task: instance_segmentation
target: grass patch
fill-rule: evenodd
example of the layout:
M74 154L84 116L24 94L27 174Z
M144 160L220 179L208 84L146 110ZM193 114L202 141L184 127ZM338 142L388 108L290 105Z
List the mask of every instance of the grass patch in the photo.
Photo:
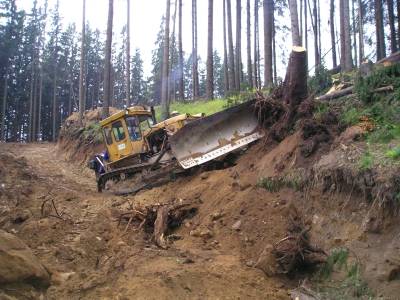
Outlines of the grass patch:
M261 187L265 189L270 192L277 192L281 190L283 188L291 188L295 190L301 190L302 186L303 186L303 182L300 176L296 176L296 175L291 174L286 176L278 177L263 177L258 180L257 186Z
M360 158L359 164L359 168L362 170L365 170L370 169L373 167L374 163L374 158L370 151L366 151Z
M333 249L326 262L317 273L315 279L318 283L318 293L324 299L332 299L336 300L349 299L356 299L360 298L365 299L373 299L373 294L366 283L361 276L361 269L359 263L349 263L349 250L345 248L337 248ZM341 271L343 276L341 280L330 280L334 271Z
M209 101L198 101L176 102L172 102L170 105L170 112L177 111L181 114L185 113L192 114L205 113L206 115L210 115L222 110L226 107L227 103L227 99L216 99ZM161 109L160 105L155 107L157 121L161 121Z
M387 157L392 159L395 160L399 159L400 157L400 146L398 146L394 148L387 151L386 154Z

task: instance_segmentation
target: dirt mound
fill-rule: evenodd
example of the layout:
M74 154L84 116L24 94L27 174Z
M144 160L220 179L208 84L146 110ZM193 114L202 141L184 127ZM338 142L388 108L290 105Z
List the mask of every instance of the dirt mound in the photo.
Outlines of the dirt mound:
M61 128L57 146L58 152L67 160L76 161L80 163L85 163L95 154L104 150L102 134L101 129L98 123L101 119L101 108L96 108L98 109L86 111L84 115L83 126L80 126L79 122L79 113L75 112L65 120ZM118 109L111 107L110 110L110 114L113 114L119 111Z

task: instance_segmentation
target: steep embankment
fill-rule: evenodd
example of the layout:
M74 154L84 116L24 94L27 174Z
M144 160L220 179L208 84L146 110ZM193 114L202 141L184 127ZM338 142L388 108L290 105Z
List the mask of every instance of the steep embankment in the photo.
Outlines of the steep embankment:
M101 108L98 109L86 111L81 126L79 123L79 117L78 112L76 112L66 119L61 128L57 144L57 150L60 156L63 156L65 160L69 160L76 163L85 163L95 154L104 150L103 141L100 125L98 123L101 119ZM110 114L116 113L118 109L111 107L110 110Z

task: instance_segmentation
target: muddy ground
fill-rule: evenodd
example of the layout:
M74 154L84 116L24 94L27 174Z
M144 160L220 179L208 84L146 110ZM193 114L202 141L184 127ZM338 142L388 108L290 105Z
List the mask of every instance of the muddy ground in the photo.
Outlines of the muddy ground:
M286 236L290 207L296 206L312 226L312 240L327 252L336 247L347 247L361 267L362 278L369 286L372 295L381 299L400 299L400 235L397 218L385 219L384 226L376 225L376 218L370 218L372 205L360 193L351 191L339 192L332 186L324 191L316 187L298 191L286 187L271 193L257 184L261 177L275 176L296 169L310 168L324 158L324 153L317 153L306 161L300 155L301 136L296 132L278 145L265 145L262 141L254 145L238 158L235 165L219 170L198 172L160 187L141 192L134 196L120 197L107 193L97 194L94 176L85 166L64 160L53 144L0 144L1 195L0 227L22 239L51 273L51 286L47 289L35 289L27 285L0 286L4 294L20 299L221 299L290 299L290 291L296 288L308 278L312 280L314 270L301 270L289 277L276 271L269 275L256 267L264 250ZM118 222L121 212L129 211L133 206L188 201L198 208L198 212L171 233L169 248L165 250L156 246L151 238L137 223Z

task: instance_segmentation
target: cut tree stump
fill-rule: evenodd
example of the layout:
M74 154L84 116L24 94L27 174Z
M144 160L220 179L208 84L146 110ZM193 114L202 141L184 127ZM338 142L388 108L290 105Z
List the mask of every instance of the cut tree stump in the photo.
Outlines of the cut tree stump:
M164 249L168 248L167 247L167 244L164 235L168 228L168 218L169 210L167 206L162 206L158 208L157 213L157 217L154 224L154 235L155 243L160 247Z
M305 48L297 46L293 46L288 65L286 76L283 85L283 98L284 102L288 104L291 109L298 106L303 100L307 98L307 53Z

